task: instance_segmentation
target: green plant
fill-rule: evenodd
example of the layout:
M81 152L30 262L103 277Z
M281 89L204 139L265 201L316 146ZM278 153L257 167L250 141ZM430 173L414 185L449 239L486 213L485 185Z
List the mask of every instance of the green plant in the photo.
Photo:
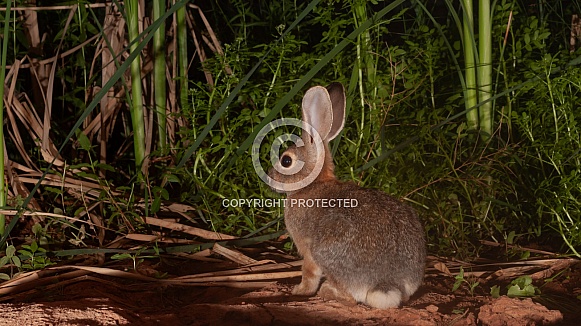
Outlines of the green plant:
M13 265L20 270L22 267L22 263L19 257L15 255L16 251L15 247L12 245L8 245L5 251L5 256L3 256L0 260L0 268L4 268L7 264L11 264ZM12 278L13 276L12 266L10 270L11 270L10 275L9 275L5 273L0 273L0 279L3 280L8 280Z
M38 253L46 253L46 249L39 246L36 240L33 240L30 245L22 245L22 249L17 251L23 256L21 268L24 270L35 270L42 269L48 266L55 264L49 258L44 255L38 255Z
M511 282L507 287L507 296L512 298L517 297L521 298L526 297L532 297L540 295L541 293L540 289L536 286L532 284L532 278L526 274L525 276L521 276L511 281ZM498 298L501 294L501 289L499 285L495 285L490 288L490 293L493 298Z
M532 284L532 278L529 276L521 276L512 281L508 287L507 294L510 297L530 297L535 296L540 294L540 289Z
M455 276L455 281L451 291L455 292L462 284L466 284L468 287L469 291L472 296L474 295L474 291L478 286L480 283L474 279L470 278L468 279L464 277L464 272L463 267L460 267L459 273Z
M129 259L132 261L134 270L137 270L138 266L146 259L151 258L158 258L159 260L159 251L157 244L153 247L155 254L153 255L142 255L142 251L146 250L143 248L139 250L135 253L129 254L131 253L124 253L114 254L111 258L111 259L120 261L122 260ZM160 277L162 277L161 274Z

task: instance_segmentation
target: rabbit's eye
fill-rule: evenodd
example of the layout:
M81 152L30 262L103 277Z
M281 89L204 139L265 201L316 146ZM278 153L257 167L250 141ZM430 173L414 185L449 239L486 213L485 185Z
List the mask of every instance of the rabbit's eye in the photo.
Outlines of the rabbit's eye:
M284 155L281 159L280 161L282 166L286 168L290 167L292 164L292 158L290 156L286 155Z

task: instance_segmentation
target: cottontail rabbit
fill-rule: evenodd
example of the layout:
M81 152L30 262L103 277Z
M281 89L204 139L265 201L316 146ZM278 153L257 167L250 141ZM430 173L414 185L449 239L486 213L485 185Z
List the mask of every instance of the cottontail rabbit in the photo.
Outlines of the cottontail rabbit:
M304 258L301 283L293 289L293 294L311 296L317 292L322 277L326 278L318 292L322 297L336 299L347 304L364 303L370 306L383 309L398 306L409 298L423 282L426 247L423 227L413 209L379 190L366 189L349 182L338 181L334 174L334 166L328 142L336 137L343 128L345 116L345 95L343 86L339 83L333 83L327 87L314 86L307 91L302 101L303 123L302 139L304 146L291 146L281 155L279 160L268 173L274 182L298 185L302 187L284 188L278 190L287 194L284 212L286 226L299 252ZM314 181L308 181L306 175L321 168Z

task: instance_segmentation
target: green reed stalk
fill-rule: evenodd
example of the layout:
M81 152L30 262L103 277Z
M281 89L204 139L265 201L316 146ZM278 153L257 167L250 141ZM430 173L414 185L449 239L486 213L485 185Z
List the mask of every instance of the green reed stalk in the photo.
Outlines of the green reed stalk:
M6 5L6 11L4 22L2 49L1 57L0 78L0 207L6 206L5 168L4 137L3 120L4 106L3 106L6 65L7 51L8 44L10 16L11 14L11 1L9 0ZM6 222L4 214L0 214L0 236L4 235Z
M136 56L131 63L131 86L132 97L130 113L131 113L134 141L134 149L136 172L139 178L143 177L142 169L145 156L145 138L144 117L142 97L141 69L140 56ZM131 42L139 36L139 19L138 0L129 0L125 2L127 13L128 35ZM136 51L138 46L138 42L133 42L130 47L130 52Z
M167 133L166 129L167 125L166 106L166 98L167 94L166 83L166 65L165 30L164 25L163 25L155 31L153 38L154 65L153 69L155 105L158 127L158 137L159 149L162 155L166 155L168 151L167 140ZM153 17L154 21L159 19L165 12L165 0L155 0L153 3Z
M492 21L490 0L479 0L479 64L478 68L479 102L485 102L491 97L492 85L492 34L491 21ZM479 119L481 135L485 141L489 139L492 134L493 122L493 101L488 101L479 108Z
M358 84L359 88L361 114L360 129L364 130L366 112L365 101L365 93L373 82L375 70L373 68L373 63L369 53L370 38L369 29L366 29L365 31L357 36L356 46L357 60L356 64L358 68L359 78ZM352 5L355 27L359 27L361 23L367 21L367 1L355 0ZM356 154L358 157L358 152L360 148L364 148L361 145L365 133L361 132L357 141ZM369 82L366 85L364 75L366 74Z
M188 65L187 48L186 13L186 8L182 7L176 11L177 31L178 55L178 61L179 73L178 73L180 84L180 103L182 108L187 107L188 105L188 78L187 69Z
M464 91L465 97L465 105L466 109L472 108L478 104L478 99L476 73L476 62L474 28L473 11L472 0L462 0L463 13L463 19L462 23L463 31L463 47L465 62L465 79L466 87ZM469 130L478 130L479 126L479 117L478 110L474 109L466 112L467 124Z

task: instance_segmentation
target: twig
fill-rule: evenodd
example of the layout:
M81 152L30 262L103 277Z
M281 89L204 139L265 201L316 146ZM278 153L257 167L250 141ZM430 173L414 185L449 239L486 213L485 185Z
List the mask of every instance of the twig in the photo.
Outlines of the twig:
M217 243L215 243L213 248L213 252L217 254L221 255L232 261L243 265L255 264L258 262L257 261L239 252L234 251L223 246Z
M209 231L202 229L185 225L178 223L163 220L158 218L146 217L144 221L148 224L162 227L174 230L201 237L205 239L216 240L225 240L236 239L236 237L216 232Z

